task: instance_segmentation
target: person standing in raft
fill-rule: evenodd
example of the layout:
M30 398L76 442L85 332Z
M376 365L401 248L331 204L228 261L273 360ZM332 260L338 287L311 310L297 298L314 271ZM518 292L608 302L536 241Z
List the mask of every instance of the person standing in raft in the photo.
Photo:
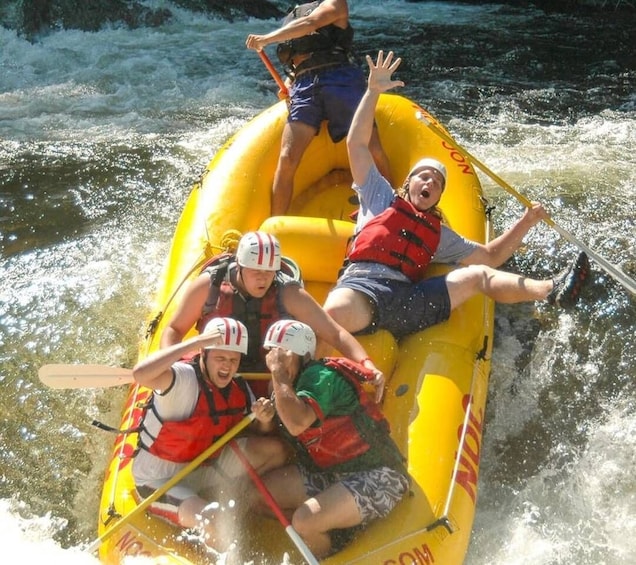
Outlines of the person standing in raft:
M441 213L437 207L446 185L447 171L442 163L425 155L413 165L397 195L375 166L368 145L373 127L375 107L381 94L404 83L390 78L402 61L391 52L385 57L381 50L375 63L367 56L370 71L367 89L355 114L347 140L348 153L353 179L353 189L358 193L360 205L354 237L348 251L343 272L325 301L324 308L335 320L352 333L371 333L383 327L399 338L447 320L452 310L480 292L499 303L512 303L541 300L565 308L574 306L590 270L587 254L581 252L572 265L552 279L538 280L495 269L513 255L530 229L548 216L542 204L534 203L511 228L487 244L467 240L443 224ZM424 279L429 262L463 265L443 276Z
M137 493L145 499L173 477L252 411L256 418L248 429L253 432L236 440L257 472L261 473L284 464L288 457L288 447L278 436L265 434L275 431L274 406L270 399L263 398L255 399L249 385L237 375L241 355L247 351L248 335L243 323L230 318L214 318L208 322L203 333L182 343L158 351L137 364L132 371L136 383L154 389L140 425L138 448L132 467ZM201 528L207 545L223 552L232 540L232 526L237 516L222 514L222 508L228 505L241 494L242 479L246 477L243 465L230 448L225 446L208 460L187 475L148 508L149 513L185 528ZM189 361L183 361L183 356L197 350L198 354Z
M160 347L166 347L180 342L194 325L200 332L211 317L220 316L229 316L239 320L247 326L250 339L249 350L240 363L243 371L266 372L265 357L266 352L261 346L267 328L274 322L282 318L295 318L311 326L319 339L352 360L360 362L377 374L378 384L384 380L383 374L377 369L361 344L347 331L333 320L310 294L302 288L302 281L285 273L278 239L274 235L258 231L245 233L239 241L235 257L205 269L188 287L180 304L161 336Z
M349 9L346 0L322 0L299 5L292 10L279 29L264 35L249 34L246 41L246 47L259 51L271 43L279 43L277 53L281 63L286 67L290 82L288 119L283 130L280 155L272 189L271 216L286 214L292 199L294 177L302 156L324 120L328 121L328 132L333 142L337 143L346 137L353 114L365 90L365 79L363 71L354 60L352 49L354 31L349 22ZM389 164L375 127L369 139L370 149L382 173L389 179Z
M278 320L267 332L263 345L269 350L266 361L272 375L273 398L283 434L293 444L296 455L295 463L271 471L263 475L263 481L275 500L314 555L320 559L339 550L351 541L356 532L373 521L389 514L409 490L410 483L403 456L389 434L389 425L376 402L378 395L367 391L367 383L373 383L374 374L361 365L345 358L327 357L314 362L316 339L313 330L305 324L292 320ZM270 513L264 502L254 491L254 504L260 512Z

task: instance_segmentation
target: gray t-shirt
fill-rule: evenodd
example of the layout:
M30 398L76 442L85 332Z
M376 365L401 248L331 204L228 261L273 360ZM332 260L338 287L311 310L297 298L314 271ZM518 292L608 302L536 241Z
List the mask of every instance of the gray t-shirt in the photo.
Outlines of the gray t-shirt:
M355 231L357 233L372 218L385 210L398 197L388 182L379 172L376 166L372 165L366 180L361 186L353 184L352 189L358 193L360 204ZM432 260L433 263L452 264L457 263L469 255L477 248L478 244L459 235L446 225L442 225L439 245ZM366 276L408 281L409 279L399 271L377 263L363 262L356 262L348 265L341 278L349 276Z

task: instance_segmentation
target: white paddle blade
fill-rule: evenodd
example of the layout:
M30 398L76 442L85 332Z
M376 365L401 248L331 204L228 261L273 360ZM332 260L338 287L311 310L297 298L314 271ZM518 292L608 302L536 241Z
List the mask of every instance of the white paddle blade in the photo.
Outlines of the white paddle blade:
M133 383L132 370L123 368L100 365L89 365L49 364L41 367L38 372L39 380L47 386L54 389L104 388Z

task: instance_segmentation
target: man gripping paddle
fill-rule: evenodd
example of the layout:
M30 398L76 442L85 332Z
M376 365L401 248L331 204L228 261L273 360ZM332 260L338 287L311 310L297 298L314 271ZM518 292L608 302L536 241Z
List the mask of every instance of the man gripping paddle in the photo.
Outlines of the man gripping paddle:
M139 496L145 498L168 481L252 411L255 416L254 433L236 440L257 472L261 473L282 465L287 457L285 445L278 437L265 435L273 430L274 405L268 398L255 399L248 384L236 375L242 354L247 352L247 328L235 319L218 317L210 320L201 334L183 342L158 351L136 365L133 370L133 376L137 382L154 390L144 415L139 434L139 449L133 464L133 474ZM205 543L217 550L224 551L233 539L231 528L235 520L236 509L231 515L221 515L224 508L231 507L244 489L242 479L247 478L244 467L231 449L225 447L191 472L147 508L149 513L186 528L200 528L204 536ZM198 350L198 354L186 362L184 355Z

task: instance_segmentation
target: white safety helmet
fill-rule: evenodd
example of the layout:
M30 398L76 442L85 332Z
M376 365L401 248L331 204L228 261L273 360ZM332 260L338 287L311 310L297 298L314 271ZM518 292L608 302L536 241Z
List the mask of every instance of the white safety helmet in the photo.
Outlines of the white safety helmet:
M259 231L247 233L240 239L236 253L237 263L242 267L259 270L278 271L281 267L281 258L280 245L278 239L273 235Z
M293 320L279 320L270 326L267 331L263 345L264 348L269 349L273 347L278 347L287 349L300 356L304 357L308 352L313 359L316 348L316 337L314 331L307 325L301 322Z
M217 317L210 320L205 327L203 333L209 333L218 329L221 335L222 344L206 347L205 350L216 349L240 352L247 355L248 349L248 332L246 326L241 322L232 318L224 317Z
M431 168L439 172L443 176L444 185L446 184L447 176L447 171L445 165L439 161L435 159L431 158L423 158L416 163L411 169L407 176L410 177L414 175L418 170L426 168Z

